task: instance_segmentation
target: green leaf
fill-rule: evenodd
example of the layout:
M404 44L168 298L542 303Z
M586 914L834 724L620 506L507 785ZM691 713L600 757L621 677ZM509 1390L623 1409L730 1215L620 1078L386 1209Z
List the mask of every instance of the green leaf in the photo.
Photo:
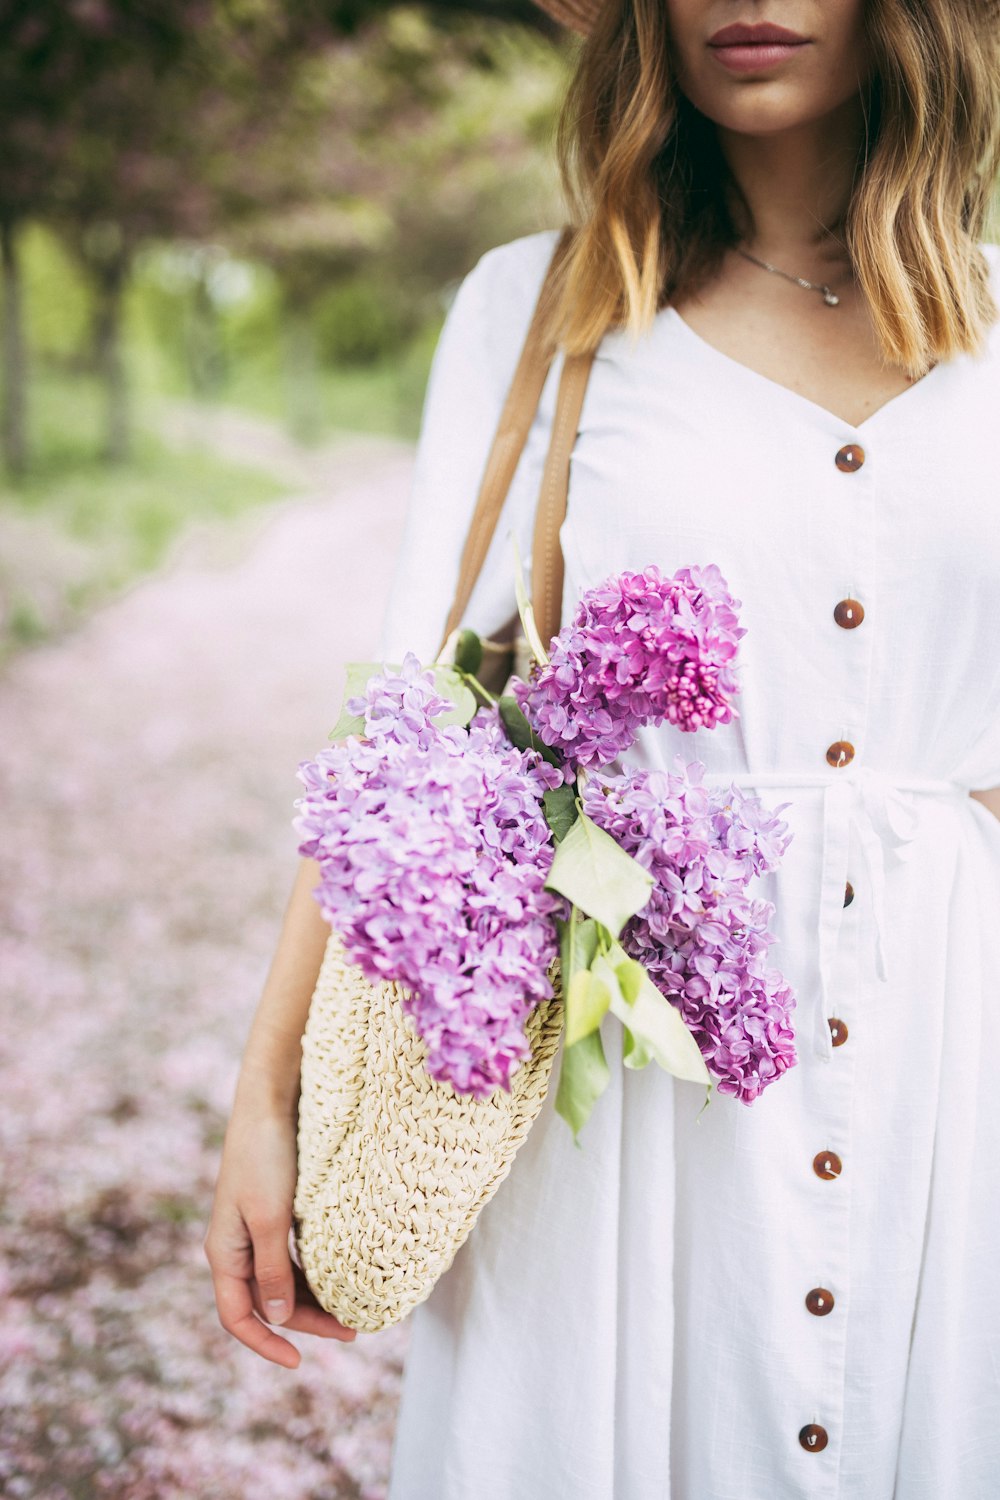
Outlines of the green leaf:
M639 1042L627 1026L623 1026L624 1039L623 1044L623 1063L625 1067L635 1070L640 1070L649 1064L652 1060L652 1055L644 1045Z
M580 920L580 912L573 906L569 921L555 918L560 940L560 965L563 989L567 988L576 972L589 969L598 950L598 925L591 919Z
M448 665L440 665L433 668L436 688L441 696L449 699L455 705L451 711L444 711L432 717L435 726L443 728L454 724L467 725L479 707L476 697L455 668Z
M362 736L365 725L365 720L363 716L353 715L343 708L337 722L327 738L333 741L341 741L352 735Z
M560 759L555 750L545 744L533 730L513 695L502 695L498 702L499 713L511 743L520 750L532 749L538 752L543 759L554 765L561 765Z
M474 676L478 673L482 662L483 649L480 637L470 629L466 628L459 633L454 655L454 663L460 670Z
M514 747L522 751L532 747L532 731L527 720L513 696L504 694L498 699L498 710L509 739Z
M606 985L586 969L580 969L573 975L565 995L565 1019L566 1045L571 1046L598 1028L610 1005L611 997Z
M598 954L592 965L592 972L607 985L610 995L610 1009L629 1029L636 1045L627 1064L634 1067L643 1066L640 1049L645 1049L664 1070L679 1078L710 1085L711 1079L696 1041L677 1008L659 991L644 969L639 994L630 1005L621 993L616 970L627 957L619 944L614 944L609 955Z
M578 817L577 796L575 785L565 783L556 788L547 790L543 793L542 801L544 817L557 842L565 836Z
M629 1005L634 1003L640 992L645 972L641 964L631 958L627 958L622 962L616 965L615 971L623 997Z
M606 927L613 937L617 937L628 920L646 905L654 883L652 876L609 835L580 810L578 817L567 834L557 845L546 888L562 895Z
M595 1030L570 1046L564 1045L561 1052L560 1074L555 1101L555 1110L570 1126L573 1131L575 1144L579 1147L578 1135L590 1115L594 1104L606 1088L610 1079L610 1071L604 1053L600 1030Z
M516 542L512 537L515 559L515 591L518 610L525 637L537 661L544 666L549 660L547 652L539 634L534 617L532 605L528 599L520 556Z
M369 680L374 676L382 673L386 670L399 671L399 665L390 665L379 662L351 662L346 665L346 679L340 714L336 723L328 738L335 741L343 740L352 734L362 734L364 727L364 717L352 714L347 710L346 705L349 700L364 696Z

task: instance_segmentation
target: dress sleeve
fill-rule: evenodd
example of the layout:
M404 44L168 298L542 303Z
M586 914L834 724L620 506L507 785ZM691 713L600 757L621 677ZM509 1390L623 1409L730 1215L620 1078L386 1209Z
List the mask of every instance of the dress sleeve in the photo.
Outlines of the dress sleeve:
M435 350L426 391L407 512L376 653L378 660L397 661L410 649L425 663L437 653L458 579L461 555L491 444L558 231L543 231L488 251L462 281L449 310ZM532 495L512 484L463 622L484 636L499 634L516 613L511 531L523 559L529 555L533 517Z

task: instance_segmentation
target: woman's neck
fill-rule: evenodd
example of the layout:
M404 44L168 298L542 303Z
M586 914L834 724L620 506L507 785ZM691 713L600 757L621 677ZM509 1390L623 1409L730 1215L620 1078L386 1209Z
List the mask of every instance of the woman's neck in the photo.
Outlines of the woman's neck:
M804 256L805 261L845 259L841 227L846 213L865 132L864 114L860 99L854 97L834 113L790 131L752 137L718 127L720 147L745 198L752 217L744 238L748 249L763 258ZM744 217L737 205L738 223Z

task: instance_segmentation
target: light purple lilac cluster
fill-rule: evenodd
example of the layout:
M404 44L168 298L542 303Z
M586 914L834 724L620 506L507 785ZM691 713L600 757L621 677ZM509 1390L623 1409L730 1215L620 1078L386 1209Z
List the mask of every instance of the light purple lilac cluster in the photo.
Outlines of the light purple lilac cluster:
M586 813L656 878L649 903L625 926L620 941L680 1012L695 1037L718 1091L749 1103L796 1061L791 1015L796 998L778 970L768 965L768 947L775 939L768 929L774 903L746 897L747 881L776 867L792 837L779 814L789 802L769 811L758 798L737 787L705 787L701 762L684 763L679 755L673 759L678 771L632 770L616 775L592 774L581 796Z
M562 784L563 774L532 751L518 751L508 740L495 709L479 709L468 726L439 726L434 720L453 706L437 692L434 675L408 653L401 668L371 677L364 698L349 700L348 711L364 716L364 732L324 750L298 767L306 792L296 803L300 854L317 859L322 874L313 894L353 960L371 980L394 979L409 991L405 1007L427 1045L427 1071L460 1091L484 1098L499 1085L509 1090L512 1070L531 1053L523 1025L534 1005L553 994L547 973L558 949L554 916L565 911L563 899L543 890L554 854L541 803L544 790Z
M631 746L640 727L666 721L685 731L713 728L739 716L730 699L740 690L733 663L744 628L738 624L737 607L717 564L685 568L666 579L652 564L640 573L624 571L583 594L572 622L553 639L549 663L533 668L529 682L516 682L512 688L519 707L544 743L561 751L574 766L590 768L611 764Z

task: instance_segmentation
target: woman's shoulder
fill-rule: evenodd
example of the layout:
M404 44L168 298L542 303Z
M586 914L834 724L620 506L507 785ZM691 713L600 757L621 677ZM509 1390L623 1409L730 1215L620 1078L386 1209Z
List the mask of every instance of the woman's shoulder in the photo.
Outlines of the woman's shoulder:
M543 230L517 237L485 252L465 278L466 282L498 299L501 314L521 307L532 308L561 231L557 228Z
M477 360L504 391L516 365L547 268L558 241L560 229L551 229L520 236L486 251L461 281L447 316L449 342L475 349Z

